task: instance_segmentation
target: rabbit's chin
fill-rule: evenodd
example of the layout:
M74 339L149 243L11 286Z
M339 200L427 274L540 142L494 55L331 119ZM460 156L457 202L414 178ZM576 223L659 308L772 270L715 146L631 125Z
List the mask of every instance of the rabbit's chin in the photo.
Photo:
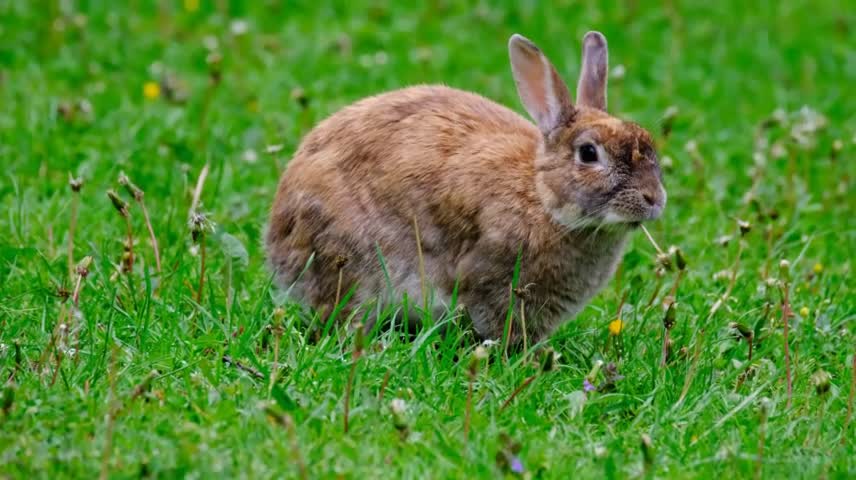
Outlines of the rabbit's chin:
M635 229L640 227L643 222L657 218L655 217L652 218L648 217L645 218L631 217L609 211L602 220L602 225L609 227L618 228Z
M572 204L567 204L562 207L550 211L554 221L563 227L568 231L595 229L605 231L624 231L638 227L641 221L634 219L630 219L610 210L604 216L595 216L585 215L579 206Z

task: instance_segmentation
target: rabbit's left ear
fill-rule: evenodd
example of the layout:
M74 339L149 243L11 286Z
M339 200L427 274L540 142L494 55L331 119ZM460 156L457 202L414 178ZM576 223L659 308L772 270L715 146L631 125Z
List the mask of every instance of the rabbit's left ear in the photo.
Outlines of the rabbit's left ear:
M535 44L521 35L515 34L510 39L508 45L512 71L517 87L519 95L526 109L543 133L547 134L562 124L563 120L573 117L574 109L567 86L559 76L554 67Z
M582 66L577 89L577 99L576 104L590 107L605 111L607 107L607 85L608 51L606 39L600 32L592 31L586 34L583 39Z

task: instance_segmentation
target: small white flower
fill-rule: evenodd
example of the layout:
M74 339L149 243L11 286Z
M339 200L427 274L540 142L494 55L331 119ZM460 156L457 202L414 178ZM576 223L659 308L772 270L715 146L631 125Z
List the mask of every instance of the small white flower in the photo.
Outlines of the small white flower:
M252 164L256 163L258 159L258 156L256 151L252 149L247 149L243 152L242 157L243 161L247 163Z
M713 276L713 280L716 281L721 281L726 280L731 277L731 272L728 270L721 270L719 271L714 273Z
M219 46L219 42L216 36L210 35L206 35L203 39L203 45L207 50L212 51L217 50L218 46Z
M696 141L694 140L689 140L685 145L685 150L690 153L696 153L698 150L698 145Z
M390 408L393 414L400 416L405 414L407 407L406 403L403 399L399 398L394 398L390 404Z
M232 34L236 36L240 36L246 34L249 29L249 25L247 21L242 19L236 19L231 22L230 27Z
M482 346L478 346L475 350L474 352L474 356L475 358L480 360L484 359L488 357L488 353L486 349Z
M771 154L774 158L779 159L785 157L787 153L784 145L780 142L775 142L771 148Z

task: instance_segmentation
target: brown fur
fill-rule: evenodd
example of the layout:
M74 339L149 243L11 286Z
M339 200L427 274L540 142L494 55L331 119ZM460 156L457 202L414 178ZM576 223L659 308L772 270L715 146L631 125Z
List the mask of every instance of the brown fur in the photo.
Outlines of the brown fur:
M535 341L550 333L563 319L579 310L613 274L629 229L626 225L602 227L599 223L574 228L557 220L555 211L573 211L580 195L608 195L620 177L625 183L650 187L652 173L659 187L659 171L648 134L638 126L617 120L595 108L564 106L560 126L545 134L514 112L480 96L441 86L417 86L364 99L327 118L307 135L283 175L271 211L267 243L268 260L281 285L317 309L330 312L334 306L341 269L341 297L353 286L356 292L348 304L349 310L376 300L397 302L405 292L411 300L421 302L422 296L414 221L418 224L428 288L434 293L435 308L441 309L458 282L459 300L466 308L479 336L498 339L504 326L512 275L518 252L522 252L520 287L525 286L527 334ZM597 137L616 165L608 173L574 166L573 142L582 134ZM390 291L376 251L381 250L391 281ZM515 340L520 336L519 325L514 331Z

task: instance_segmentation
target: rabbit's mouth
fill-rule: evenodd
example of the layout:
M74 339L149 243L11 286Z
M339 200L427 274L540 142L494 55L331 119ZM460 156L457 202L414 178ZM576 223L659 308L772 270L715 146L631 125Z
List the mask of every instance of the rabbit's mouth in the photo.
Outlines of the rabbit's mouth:
M624 190L610 200L602 221L608 224L616 224L620 223L629 224L634 227L641 222L656 220L661 216L665 207L667 195L664 188L658 184L655 188L641 189L633 188Z
M643 222L656 220L662 215L663 207L659 205L653 206L633 206L633 208L621 209L610 209L603 218L603 223L610 224L628 224L632 226L637 226Z

